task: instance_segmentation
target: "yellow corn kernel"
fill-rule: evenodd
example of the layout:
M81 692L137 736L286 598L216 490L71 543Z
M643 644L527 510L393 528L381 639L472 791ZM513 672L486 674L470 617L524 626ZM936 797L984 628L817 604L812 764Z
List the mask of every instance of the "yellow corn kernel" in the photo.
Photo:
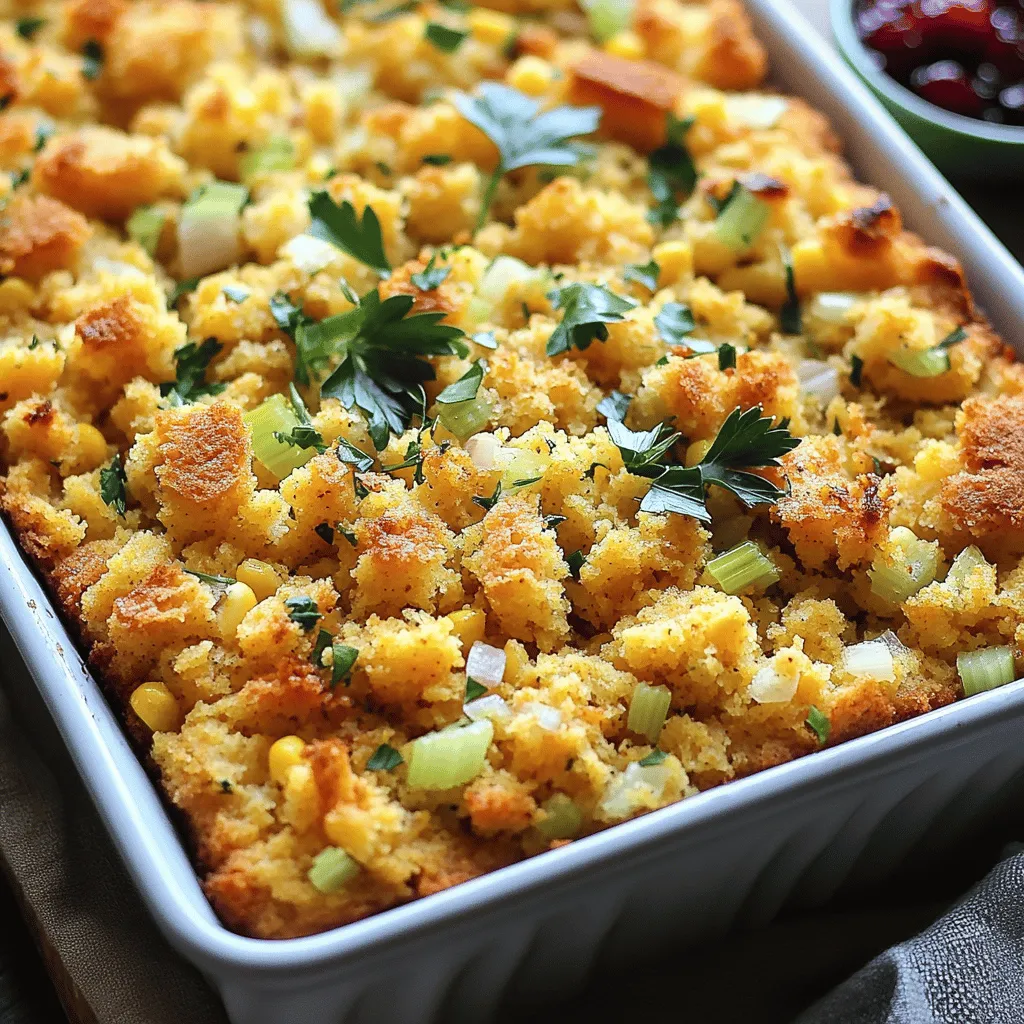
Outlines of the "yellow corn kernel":
M532 96L543 96L548 90L554 77L554 70L550 63L535 55L526 55L518 60L509 70L506 76L508 84L526 94Z
M530 663L529 656L523 645L510 639L503 648L506 655L506 666L503 681L511 685L517 685L517 680L529 667Z
M93 468L105 461L108 449L106 440L100 431L94 426L90 424L80 424L78 430L79 461L81 465Z
M513 18L499 12L482 8L474 8L467 14L467 23L474 38L482 42L498 46L504 44L514 32L515 22Z
M691 245L684 241L669 241L656 246L652 253L653 258L658 264L660 269L659 280L659 287L673 284L692 275L693 271L693 253Z
M152 732L164 732L176 730L179 723L179 710L176 698L162 682L146 682L137 687L130 696L130 705L135 713Z
M274 595L281 583L281 578L272 566L262 561L255 559L246 559L237 568L235 577L239 583L243 583L249 587L259 601L263 600Z
M236 582L227 587L218 609L218 619L222 634L229 637L234 636L240 623L247 613L255 607L258 602L255 594L249 586L241 582Z
M453 623L455 633L459 638L464 652L469 650L475 642L484 640L486 621L486 615L484 611L479 609L465 609L450 613L448 617Z
M294 735L287 735L274 742L270 748L268 755L268 768L271 779L282 786L287 782L290 769L303 762L303 754L306 744L301 737Z
M713 440L698 440L689 445L685 454L685 465L688 467L696 466L706 455L712 446Z
M608 53L621 58L632 60L638 60L644 58L646 53L643 41L636 33L626 30L618 33L609 39L604 45L604 49Z

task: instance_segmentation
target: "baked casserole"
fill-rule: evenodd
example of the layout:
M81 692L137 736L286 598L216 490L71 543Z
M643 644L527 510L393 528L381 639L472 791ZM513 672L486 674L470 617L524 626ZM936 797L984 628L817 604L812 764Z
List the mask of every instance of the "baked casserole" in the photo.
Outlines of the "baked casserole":
M45 575L190 840L207 895L227 926L259 938L320 932L442 889L684 797L1016 679L1024 609L1024 375L973 304L958 262L906 231L890 198L854 181L825 120L801 101L769 91L763 51L736 1L494 0L492 7L396 0L253 0L249 5L171 0L66 0L8 6L0 39L0 455L2 508L26 552Z

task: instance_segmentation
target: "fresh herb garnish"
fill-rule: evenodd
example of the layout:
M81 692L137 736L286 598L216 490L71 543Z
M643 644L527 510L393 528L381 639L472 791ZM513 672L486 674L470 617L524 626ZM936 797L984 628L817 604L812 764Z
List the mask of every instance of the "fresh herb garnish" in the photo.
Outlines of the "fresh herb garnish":
M632 431L619 420L609 418L607 424L609 436L619 449L625 468L633 474L648 477L659 476L665 467L660 463L681 435L677 432L672 431L667 423L662 423L647 431Z
M580 160L580 154L567 144L569 140L596 131L602 113L599 107L560 106L541 113L541 103L508 86L494 82L483 82L478 89L478 95L472 96L462 93L454 95L452 101L461 115L485 134L497 146L499 157L497 165L486 187L477 224L478 231L485 223L499 183L505 174L516 169L534 165L573 166Z
M579 580L581 570L586 561L586 559L581 550L578 549L564 557L571 575L574 580Z
M16 20L15 25L17 33L21 38L31 41L35 35L46 23L47 19L40 17L33 17L29 16L20 18Z
M566 521L566 517L561 515L553 514L542 516L544 528L549 529L555 529L557 526Z
M626 395L614 390L597 405L597 412L603 415L609 420L624 421L633 396Z
M324 629L320 629L310 657L311 663L318 668L324 667L322 659L324 651L333 643L333 635L328 631Z
M668 345L685 345L694 351L694 342L689 341L683 342L684 338L696 329L696 323L689 307L681 303L675 302L666 302L653 320L659 336ZM711 346L705 351L714 351L715 346L705 343Z
M366 769L373 771L391 771L403 763L403 758L399 751L384 742L376 749L367 762Z
M198 286L200 279L199 277L193 277L178 282L172 289L168 296L167 305L169 310L173 310L181 298L185 295L195 291Z
M500 479L496 485L493 493L490 497L477 495L472 497L472 502L487 511L493 508L497 503L501 496L502 490Z
M227 386L223 383L207 383L206 378L206 371L212 359L223 347L214 338L207 338L200 345L190 342L177 349L174 354L176 367L176 381L160 384L160 394L165 397L171 396L175 404L191 403L204 396L221 394Z
M736 347L728 343L723 343L718 349L718 353L719 369L722 371L736 367Z
M425 479L423 471L423 464L424 456L421 441L412 439L407 446L404 460L396 464L381 465L381 471L391 473L409 468L414 468L413 480L415 484L422 484Z
M314 236L330 243L377 272L382 277L390 277L391 267L384 251L382 231L378 217L369 203L364 208L361 220L357 215L354 206L346 199L338 206L326 191L320 190L311 195L308 205L312 220L309 233Z
M404 0L406 1L369 17L368 20L375 23L385 23L395 19L405 14L415 11L419 5L419 0Z
M850 382L855 387L860 387L862 383L862 377L864 364L864 360L857 355L851 355L851 361Z
M314 528L314 532L328 545L334 545L335 530L328 522L323 521Z
M285 600L284 604L289 610L289 618L300 625L305 632L311 631L322 617L315 600L307 596L296 596Z
M422 383L435 377L434 369L424 356L457 355L465 359L469 351L460 328L438 323L445 315L441 312L421 313L407 316L415 303L412 295L398 294L382 300L376 288L362 297L355 309L324 321L318 327L330 323L332 334L339 339L338 349L343 355L342 361L321 386L321 397L336 397L346 409L359 408L367 420L370 437L378 452L385 447L391 434L402 434L422 404Z
M216 590L223 590L235 584L237 580L233 578L221 575L213 574L208 574L186 568L184 571L210 586Z
M102 45L96 39L89 39L84 44L81 51L83 60L81 70L82 76L87 80L92 81L99 77L102 71L104 56Z
M100 489L101 497L105 504L113 509L118 516L124 517L127 510L126 474L119 455L115 455L110 464L100 470Z
M340 462L353 466L355 471L365 473L373 469L374 459L344 438L338 438L337 456Z
M670 112L666 116L666 143L652 152L649 158L648 187L657 204L647 214L648 221L656 226L667 227L677 219L679 204L692 192L697 180L697 170L685 142L685 136L695 120L691 117L680 119Z
M479 332L471 335L471 340L476 344L488 349L495 350L498 346L497 338L493 332Z
M429 154L422 157L422 163L435 166L444 166L452 162L452 155L440 153L442 154Z
M441 285L451 272L451 267L435 267L436 253L430 259L425 269L421 272L409 275L411 282L421 291L430 291L435 290Z
M842 436L843 432L837 417L835 417L833 422L832 431L833 435L838 436Z
M465 696L465 702L469 702L473 700L477 699L487 693L488 688L470 677L467 677Z
M454 53L468 35L468 31L451 28L445 25L435 22L427 22L424 34L425 38L441 51L447 53Z
M593 462L584 474L584 478L594 480L597 468L604 468L610 472L610 468L606 464L598 462Z
M55 125L46 121L40 121L36 124L33 151L37 153L41 151L50 137L55 133Z
M353 547L357 547L358 543L357 537L353 531L341 528L339 524L339 529L338 531L343 538Z
M305 449L313 449L322 454L326 449L326 445L320 432L313 426L311 418L305 405L294 383L289 383L290 401L299 423L288 433L277 431L273 432L275 439L282 443Z
M796 290L794 269L790 253L787 248L783 248L782 255L785 271L785 277L787 297L780 310L780 323L783 333L790 335L800 334L802 330L802 319L800 302Z
M358 657L359 651L355 648L335 641L332 645L332 665L331 688L335 688L339 682L344 681L346 686L349 684L351 671Z
M814 731L820 744L825 744L829 738L831 727L830 718L815 706L811 704L806 720L806 725Z
M660 273L660 265L652 258L647 264L626 264L623 274L623 279L639 284L652 292L657 291L658 280Z
M454 404L475 399L477 395L486 367L486 363L483 359L475 361L461 378L445 387L438 395L436 401L442 404Z
M667 757L667 753L659 749L654 749L651 753L647 755L637 763L641 766L655 766L660 764L665 761Z
M582 350L588 348L595 338L603 342L609 337L606 324L621 321L624 314L637 306L634 301L617 295L601 285L577 282L552 291L547 296L555 308L563 311L563 317L548 339L546 350L548 356L555 356L574 347Z
M242 286L228 285L221 289L226 298L237 304L243 302L250 296L251 292Z
M968 335L965 327L961 325L957 327L952 331L936 345L936 349L942 350L947 349L966 340Z

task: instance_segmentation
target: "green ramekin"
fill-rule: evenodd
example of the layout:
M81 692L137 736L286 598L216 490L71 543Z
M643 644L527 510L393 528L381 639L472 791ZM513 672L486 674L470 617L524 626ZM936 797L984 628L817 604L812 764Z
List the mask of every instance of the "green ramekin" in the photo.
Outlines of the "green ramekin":
M859 38L855 27L853 13L854 0L830 0L832 30L839 50L846 61L938 168L949 176L968 179L1019 179L1024 185L1024 127L997 125L948 112L922 99L884 73Z

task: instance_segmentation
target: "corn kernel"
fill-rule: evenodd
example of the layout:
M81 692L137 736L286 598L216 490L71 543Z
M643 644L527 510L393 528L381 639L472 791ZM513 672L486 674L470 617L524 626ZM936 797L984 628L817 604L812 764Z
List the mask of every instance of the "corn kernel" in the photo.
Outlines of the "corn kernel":
M542 96L547 92L553 79L553 68L548 62L534 55L526 55L515 62L506 75L508 84L526 94L532 96Z
M271 779L282 786L287 782L290 769L303 762L303 754L306 744L301 737L294 735L289 735L276 740L270 748L268 755L268 768Z
M106 459L108 448L106 439L96 427L90 424L80 424L78 430L79 461L84 466L94 468Z
M479 41L497 46L503 45L515 31L515 23L512 18L499 12L481 8L474 8L467 14L467 22L473 37Z
M472 647L473 643L484 639L486 623L486 615L484 611L479 609L464 609L449 614L448 618L452 621L455 633L459 638L464 651L468 651Z
M236 582L227 587L219 606L218 617L220 628L223 635L230 637L234 636L240 623L247 613L255 607L258 602L255 594L249 586L240 582Z
M685 465L688 467L696 466L706 455L712 446L713 440L698 440L689 445L685 454Z
M137 687L130 696L129 702L134 712L152 732L164 732L176 730L179 723L179 710L176 698L162 682L146 682Z
M687 242L681 241L668 241L655 247L652 254L653 258L658 264L660 269L659 280L659 287L673 284L692 275L693 269L693 254L691 245Z
M281 583L281 578L272 566L262 561L255 559L246 559L238 567L235 573L235 577L239 583L244 583L249 587L259 601L263 600L274 595Z
M636 33L627 30L619 32L608 40L604 45L605 51L611 55L630 60L638 60L644 58L646 54L644 43Z
M511 640L505 644L504 650L506 657L506 666L503 681L512 685L517 685L518 677L529 668L529 656L522 644Z

